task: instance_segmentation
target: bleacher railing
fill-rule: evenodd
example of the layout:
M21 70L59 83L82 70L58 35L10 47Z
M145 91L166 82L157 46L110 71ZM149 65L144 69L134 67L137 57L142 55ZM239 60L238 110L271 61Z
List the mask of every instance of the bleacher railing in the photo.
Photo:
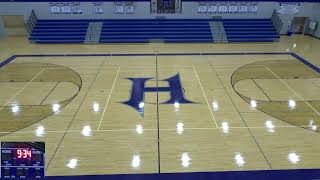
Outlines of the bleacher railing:
M278 34L279 34L282 28L283 24L282 20L281 19L275 9L272 15L271 20Z
M31 34L33 30L36 25L38 19L34 11L35 10L32 10L28 20L27 19L27 23L25 23L26 28L29 35Z

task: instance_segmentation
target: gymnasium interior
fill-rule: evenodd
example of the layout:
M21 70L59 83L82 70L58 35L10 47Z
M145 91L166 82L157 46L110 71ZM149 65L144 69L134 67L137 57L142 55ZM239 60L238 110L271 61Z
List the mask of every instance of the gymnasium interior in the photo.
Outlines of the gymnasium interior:
M0 0L0 105L1 179L114 179L127 180L136 179L237 180L315 180L320 178L320 0L242 0L234 1L200 0L86 0L75 1L61 0Z

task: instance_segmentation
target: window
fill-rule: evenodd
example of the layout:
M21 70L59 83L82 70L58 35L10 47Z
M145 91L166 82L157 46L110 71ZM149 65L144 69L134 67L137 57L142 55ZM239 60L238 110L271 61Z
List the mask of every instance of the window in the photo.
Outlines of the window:
M103 8L103 3L99 2L93 2L93 12L96 14L103 14L104 13Z

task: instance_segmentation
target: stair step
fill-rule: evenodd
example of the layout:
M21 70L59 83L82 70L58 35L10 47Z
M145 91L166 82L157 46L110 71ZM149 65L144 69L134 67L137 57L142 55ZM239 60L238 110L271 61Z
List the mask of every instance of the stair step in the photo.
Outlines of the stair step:
M99 43L102 29L103 25L103 22L90 22L86 33L86 37L84 42L87 43L91 44L94 43Z

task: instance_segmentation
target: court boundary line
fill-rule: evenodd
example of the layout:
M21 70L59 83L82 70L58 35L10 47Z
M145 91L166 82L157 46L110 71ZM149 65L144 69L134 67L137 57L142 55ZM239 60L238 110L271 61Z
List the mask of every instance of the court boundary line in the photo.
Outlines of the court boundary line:
M310 62L306 59L299 55L293 52L228 52L224 53L148 53L140 54L136 53L132 54L83 54L23 54L13 55L1 62L0 63L0 68L1 68L20 57L84 57L93 56L91 57L98 56L216 56L231 55L229 56L236 55L288 55L292 56L295 60L297 60L306 65L315 71L319 73L320 73L320 68ZM50 160L50 163L54 156L55 152L57 151L61 143L61 142L66 134L68 129L67 129L64 134L64 135L59 143L59 144ZM47 167L45 170L47 170L49 166L49 163Z
M100 130L101 125L106 111L109 103L109 101L111 97L111 95L113 91L115 85L118 78L118 76L121 68L119 65L117 72L113 83L109 94L108 97L108 98L105 105L103 112L101 116L99 124L97 128L97 130Z
M211 67L212 71L214 72L219 80L232 104L238 113L240 117L248 131L252 138L252 139L256 145L262 155L263 159L264 159L268 166L271 170L273 169L271 165L271 164L268 159L258 142L258 141L251 130L248 126L246 121L243 117L243 116L239 110L237 105L236 107L234 100L231 96L229 92L223 83L216 70L212 65Z
M208 101L208 99L206 95L202 85L200 79L196 70L194 66L193 65L193 69L199 84L201 89L207 105L211 114L213 120L216 127L217 128L219 128L218 124L212 111L212 109ZM212 122L211 120L210 122Z
M136 129L104 129L96 130L98 129L94 129L90 131L93 132L112 132L131 131L136 131ZM74 130L70 130L66 131L62 130L53 130L45 131L45 133L66 133L64 132L71 133L80 133L84 130L82 129L76 129ZM254 129L267 129L267 127L263 126L247 126L249 127L243 126L230 126L229 129L249 129L247 128ZM303 128L307 128L310 126L306 125L302 126L286 125L282 125L280 126L274 126L274 129L284 129L289 128L291 129L305 127ZM202 127L204 128L199 127L201 128L184 128L184 131L199 130L222 130L224 129L220 127L216 128L212 127L213 128L208 128ZM35 133L35 131L22 131L20 132L16 132L14 133L20 134L24 134ZM161 131L176 131L176 129L174 128L166 128L162 129L159 129ZM156 128L151 128L147 129L143 129L143 131L157 131L159 130ZM0 132L1 133L10 133L8 132Z
M128 66L121 66L122 69L154 69L154 67L150 66L136 66L132 67ZM214 67L223 68L234 68L234 66L240 66L244 64L233 64L231 65L214 65ZM178 66L174 65L176 66L162 66L158 68L165 68L163 69L170 68L193 68L193 66L192 65L188 66ZM99 67L89 66L72 66L72 68L81 69L99 69ZM104 65L105 66L101 68L103 69L116 69L120 66ZM195 66L198 68L206 68L211 67L208 65L203 65L199 66ZM252 67L262 67L265 65L252 65ZM59 69L55 67L48 67L50 68L45 68L48 69ZM284 59L280 59L281 61Z
M101 68L105 62L106 61L103 61L100 66L100 67L91 83L90 83L89 87L85 93L83 98L80 103L76 111L72 117L72 118L69 123L63 135L59 141L59 142L52 155L49 161L48 162L47 166L46 166L44 171L46 172L59 149L61 144L65 137L68 132L69 128L71 127L74 120L82 106L82 105L86 98L90 90L95 82L97 77L100 72ZM78 94L80 92L79 90Z
M257 179L261 180L280 179L286 179L299 180L303 179L314 180L319 180L320 169L314 169L310 168L308 169L304 168L300 169L288 169L268 170L264 169L258 170L225 170L197 172L173 172L165 173L157 174L159 173L122 174L113 174L89 175L55 176L46 176L46 178L50 179L65 179L69 180L88 179L104 180L107 179L120 179L118 180L135 179L147 180L151 179L155 180L170 179L182 179L186 180L203 179L229 179L250 180Z
M121 54L111 54L113 53L105 54L21 54L13 55L8 58L0 63L0 68L1 68L17 58L22 57L84 57L93 56L91 57L98 56L157 56L201 56L214 55L218 56L229 55L290 55L295 59L301 62L317 72L320 73L320 68L310 62L306 59L299 55L293 52L236 52L214 53L203 53L199 52L201 53L139 53L125 54L127 53Z

